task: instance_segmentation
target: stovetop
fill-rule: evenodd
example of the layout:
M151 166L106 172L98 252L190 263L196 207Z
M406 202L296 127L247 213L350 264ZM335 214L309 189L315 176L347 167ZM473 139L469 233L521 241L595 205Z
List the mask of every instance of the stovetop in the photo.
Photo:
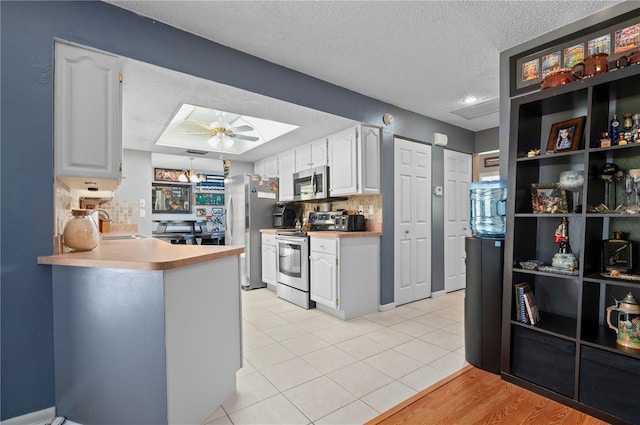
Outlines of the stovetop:
M277 231L276 230L276 235L286 236L297 237L307 237L307 234L298 229L281 229Z

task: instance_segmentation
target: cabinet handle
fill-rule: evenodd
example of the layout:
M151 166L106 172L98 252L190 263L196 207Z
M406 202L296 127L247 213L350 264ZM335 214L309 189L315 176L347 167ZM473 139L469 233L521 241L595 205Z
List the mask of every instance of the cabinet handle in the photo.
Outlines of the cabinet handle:
M318 246L322 249L324 249L324 245L320 245Z

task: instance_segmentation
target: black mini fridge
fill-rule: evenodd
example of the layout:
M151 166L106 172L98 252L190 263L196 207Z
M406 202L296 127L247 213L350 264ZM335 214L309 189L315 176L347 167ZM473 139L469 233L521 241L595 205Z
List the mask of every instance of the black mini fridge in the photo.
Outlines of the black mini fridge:
M495 373L499 373L500 367L503 265L504 237L487 237L474 236L465 238L466 264L466 285L464 305L465 335L465 356L468 363L485 370Z

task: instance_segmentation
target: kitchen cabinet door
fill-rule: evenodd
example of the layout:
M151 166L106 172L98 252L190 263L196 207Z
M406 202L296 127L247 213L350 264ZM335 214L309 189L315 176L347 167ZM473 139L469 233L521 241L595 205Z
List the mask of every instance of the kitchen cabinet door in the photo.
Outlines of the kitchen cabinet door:
M357 127L353 127L334 134L330 136L328 145L329 155L330 177L330 196L340 196L358 194L357 169Z
M279 156L275 155L255 162L254 167L254 173L263 177L264 178L271 178L278 177L278 157Z
M327 147L328 143L327 138L324 138L310 143L310 155L311 163L312 167L317 167L327 165L328 161L328 156Z
M380 131L377 127L361 126L361 132L359 144L358 166L359 174L359 189L358 193L365 194L380 194Z
M295 172L300 172L312 168L311 151L311 144L305 144L295 149Z
M337 265L337 258L334 254L330 254L314 251L312 251L310 257L310 298L317 303L322 304L334 309L338 308L339 302L338 298Z
M293 201L293 175L295 167L295 150L290 150L281 153L278 158L279 164L279 201Z
M122 163L121 112L121 60L117 57L57 42L55 46L54 124L55 164L55 175L72 189L87 189L85 182L89 177L100 190L113 190L120 184Z
M262 234L262 282L275 286L277 281L277 262L275 240L275 235L269 234Z

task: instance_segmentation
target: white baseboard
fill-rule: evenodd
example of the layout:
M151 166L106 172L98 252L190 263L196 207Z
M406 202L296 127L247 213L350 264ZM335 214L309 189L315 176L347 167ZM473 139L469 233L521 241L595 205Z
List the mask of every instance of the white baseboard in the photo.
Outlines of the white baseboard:
M432 292L431 297L434 298L440 297L446 295L446 291L444 290L440 290L442 291L438 291Z
M390 304L380 305L379 306L379 311L382 312L392 310L396 308L395 305L395 303L388 303Z
M55 407L51 407L49 408L8 419L9 420L0 421L0 425L43 425L51 423L56 416Z

